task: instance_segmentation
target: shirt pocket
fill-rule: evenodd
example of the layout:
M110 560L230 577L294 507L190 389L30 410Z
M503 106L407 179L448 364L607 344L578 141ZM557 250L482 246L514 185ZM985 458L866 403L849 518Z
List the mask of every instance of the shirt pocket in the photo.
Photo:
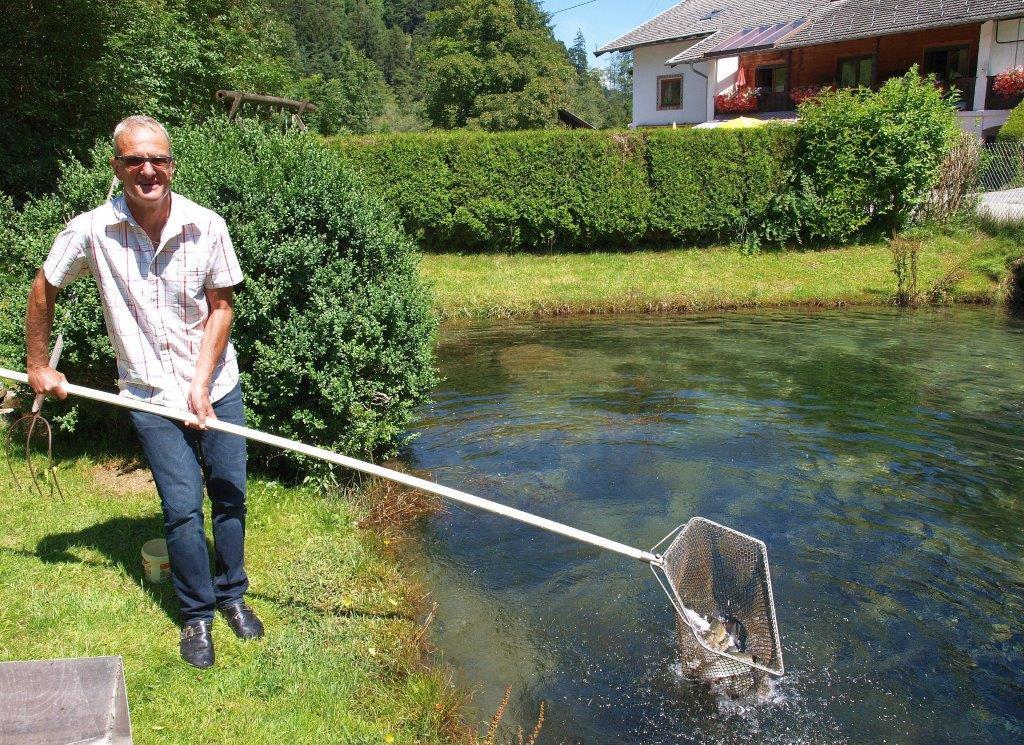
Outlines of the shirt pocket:
M207 314L207 304L204 286L205 273L202 269L186 266L172 267L165 275L166 297L165 301L172 311L188 325L200 323Z

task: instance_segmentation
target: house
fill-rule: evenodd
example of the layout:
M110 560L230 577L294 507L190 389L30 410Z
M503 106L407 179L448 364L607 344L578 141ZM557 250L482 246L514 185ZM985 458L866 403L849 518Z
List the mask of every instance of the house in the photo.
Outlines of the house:
M875 87L917 64L923 74L933 74L961 95L957 113L965 129L989 137L1003 124L1021 96L1000 96L992 90L994 75L1024 64L1024 0L828 0L685 0L597 50L596 54L630 51L634 54L633 126L659 126L708 122L737 111L737 102L754 116L792 118L799 98L828 86Z

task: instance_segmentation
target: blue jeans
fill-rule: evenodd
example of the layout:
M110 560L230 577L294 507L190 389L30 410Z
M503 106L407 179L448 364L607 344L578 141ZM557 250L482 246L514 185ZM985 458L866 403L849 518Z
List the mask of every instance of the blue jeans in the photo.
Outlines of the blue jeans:
M242 437L210 430L202 431L190 429L178 422L152 414L132 411L131 417L151 469L161 501L173 586L179 599L183 623L198 619L212 620L216 603L223 605L242 600L249 584L244 567L244 542L246 507L246 440ZM212 405L219 420L240 425L245 424L240 384ZM212 576L203 522L203 482L211 500L216 573Z

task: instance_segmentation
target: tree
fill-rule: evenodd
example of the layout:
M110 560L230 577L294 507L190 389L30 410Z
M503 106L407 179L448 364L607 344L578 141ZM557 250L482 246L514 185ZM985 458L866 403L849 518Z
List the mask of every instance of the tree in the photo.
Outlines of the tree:
M4 36L7 49L0 57L0 170L0 188L20 198L51 186L57 175L57 163L67 152L82 156L97 136L108 135L116 121L129 114L149 113L172 125L202 118L214 110L213 93L219 88L247 87L258 82L278 89L296 76L292 33L262 0L52 0L40 3L6 3L8 27Z
M554 39L545 15L532 0L457 0L449 6L429 15L431 38L420 57L425 67L425 107L427 115L436 127L451 128L466 126L491 130L555 127L558 108L567 104L569 85L578 77L566 57L564 45Z
M568 89L568 109L598 129L616 126L620 126L614 116L608 98L608 92L602 84L601 73L599 69L592 69L579 76Z
M573 44L568 50L569 59L579 75L582 76L586 74L588 70L587 48L585 38L581 30L578 30Z
M440 6L440 0L385 0L384 7L384 21L390 27L398 26L406 34L412 35L425 25L428 13Z
M349 0L350 5L347 15L346 38L353 46L371 60L384 72L389 66L389 49L387 29L383 19L383 9L379 2L367 2L367 0Z
M316 112L302 115L304 120L310 127L323 134L330 135L345 132L365 133L373 128L375 120L384 112L389 93L379 69L345 41L338 50L336 63L329 74L315 73L296 82L287 91L289 97L314 102L318 108Z
M611 126L623 127L632 122L633 84L633 57L631 52L625 53L614 53L611 57L604 73L604 82L609 103Z
M292 29L297 47L301 69L307 74L318 74L330 76L338 58L338 50L347 42L347 9L344 0L274 0L274 7Z
M344 0L277 0L277 9L294 30L303 79L291 81L286 90L288 97L311 101L318 106L316 113L304 115L304 121L315 130L328 135L346 131L363 133L371 130L377 117L383 113L389 94L381 68L358 49L352 40L356 40L386 59L386 33L380 20L381 9L375 10L364 0L349 4Z

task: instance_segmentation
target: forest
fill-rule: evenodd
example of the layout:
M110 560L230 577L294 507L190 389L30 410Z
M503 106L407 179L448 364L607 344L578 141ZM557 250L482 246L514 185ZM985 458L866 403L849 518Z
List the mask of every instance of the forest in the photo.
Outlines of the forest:
M123 116L145 112L171 125L200 121L225 110L212 96L221 88L310 100L319 108L304 119L310 127L324 135L466 128L493 131L552 128L558 126L557 110L564 107L601 129L627 125L631 98L631 58L616 56L607 68L595 68L582 33L569 48L553 36L549 16L532 0L51 0L7 5L8 27L0 56L0 100L6 115L0 122L0 190L17 201L52 187L58 165L68 154L80 157Z

